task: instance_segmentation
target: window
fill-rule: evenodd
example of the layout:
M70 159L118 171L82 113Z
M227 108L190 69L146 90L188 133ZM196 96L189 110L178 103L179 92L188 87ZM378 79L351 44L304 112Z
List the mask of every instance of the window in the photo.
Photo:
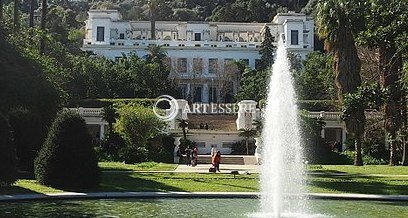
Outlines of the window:
M194 41L201 41L201 33L195 33L194 36Z
M210 58L209 61L208 73L209 72L211 74L217 73L218 67L218 59L214 58Z
M104 41L104 27L99 27L101 26L97 27L97 32L96 41L102 41L100 42Z
M196 86L194 87L193 102L202 102L202 86Z
M120 33L119 35L119 39L124 39L124 33Z
M206 147L206 143L204 142L196 142L197 147L200 148L205 148Z
M223 142L222 144L222 148L232 148L232 146L236 143L232 142Z
M185 58L180 58L178 59L177 60L177 71L180 73L187 73L187 59Z
M193 72L197 74L201 74L203 69L203 62L201 58L193 58Z
M179 92L183 95L182 96L183 99L187 99L188 95L187 90L187 84L180 84L178 87Z
M291 45L296 45L300 44L298 42L298 37L299 33L298 35L298 30L291 30Z
M246 65L247 66L249 66L249 59L241 59L240 61Z

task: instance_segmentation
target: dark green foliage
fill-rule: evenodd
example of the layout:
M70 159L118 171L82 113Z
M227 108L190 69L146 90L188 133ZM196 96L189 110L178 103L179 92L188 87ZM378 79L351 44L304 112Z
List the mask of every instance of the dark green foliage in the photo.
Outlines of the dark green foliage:
M12 185L16 180L17 169L16 168L16 155L15 150L12 139L12 135L10 131L10 127L7 121L4 116L0 113L0 187Z
M35 161L35 175L39 183L59 188L87 189L98 186L100 179L100 173L96 156L92 146L92 139L88 131L84 120L77 114L70 112L62 112L57 117L51 127L48 136Z
M333 62L332 58L329 54L325 54L318 52L309 53L305 61L303 61L303 67L299 67L292 70L297 97L302 100L333 100L337 98L337 91L335 86L334 77L335 75L332 68ZM293 60L292 63L293 66Z
M0 67L1 71L0 76L0 112L7 113L10 109L20 107L26 108L39 117L43 121L39 124L44 127L50 122L55 115L57 110L57 106L59 102L59 98L58 93L55 88L46 78L40 66L33 61L19 53L13 46L4 39L4 30L0 28Z
M46 136L44 127L41 126L41 121L37 115L26 109L22 108L17 108L11 110L9 114L9 121L11 128L13 132L14 141L18 162L18 166L21 170L33 172L34 168L34 160Z
M128 164L132 164L137 163L148 161L149 152L146 148L142 147L128 146L119 150L119 154L121 161L123 161Z
M241 141L235 142L232 146L232 150L231 154L243 155L247 155L247 151L245 139ZM255 149L256 147L254 142L252 141L248 143L248 151L249 155L253 155L255 153Z
M98 159L101 161L123 161L120 156L119 151L123 148L127 146L126 142L125 141L120 135L115 132L111 132L103 139L100 145L100 147L98 147Z
M244 70L240 83L240 88L236 95L235 94L235 99L238 101L248 99L252 99L258 101L266 98L268 82L269 82L269 78L271 74L271 70L267 69L263 70L252 70L248 68Z

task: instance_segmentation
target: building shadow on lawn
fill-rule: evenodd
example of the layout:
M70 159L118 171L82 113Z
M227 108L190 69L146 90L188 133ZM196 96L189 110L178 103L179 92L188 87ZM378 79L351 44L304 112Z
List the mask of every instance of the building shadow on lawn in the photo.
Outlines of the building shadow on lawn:
M340 192L354 193L367 194L371 194L398 195L396 194L404 195L408 195L408 188L407 190L408 181L400 178L384 177L378 177L360 174L354 174L342 173L343 175L320 174L316 175L308 175L308 185L320 188L339 191ZM389 184L394 182L407 183L405 184Z

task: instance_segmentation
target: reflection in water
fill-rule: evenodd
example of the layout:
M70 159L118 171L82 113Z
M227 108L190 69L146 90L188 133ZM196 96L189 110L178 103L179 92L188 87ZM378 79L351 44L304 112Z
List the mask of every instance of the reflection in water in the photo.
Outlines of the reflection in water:
M141 200L136 199L96 200L84 200L80 201L76 200L40 201L5 203L0 203L0 217L102 217L188 217L257 217L257 212L259 205L259 199L221 199L201 198L199 199L163 199ZM319 217L357 217L361 218L370 217L391 217L396 218L401 217L407 217L408 211L408 202L399 203L395 202L383 202L321 200L312 200L311 209L321 212Z

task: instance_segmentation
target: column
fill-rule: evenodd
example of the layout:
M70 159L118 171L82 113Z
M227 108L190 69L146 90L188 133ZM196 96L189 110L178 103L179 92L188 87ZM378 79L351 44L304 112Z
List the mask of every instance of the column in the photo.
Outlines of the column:
M202 101L204 103L209 103L209 88L207 83L204 83L203 86L203 94L202 98L203 96Z

